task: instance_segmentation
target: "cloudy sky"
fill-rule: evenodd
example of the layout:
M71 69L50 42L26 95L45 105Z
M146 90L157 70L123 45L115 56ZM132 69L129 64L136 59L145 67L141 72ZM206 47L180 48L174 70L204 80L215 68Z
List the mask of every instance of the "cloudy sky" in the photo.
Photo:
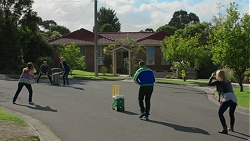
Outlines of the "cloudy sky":
M102 7L109 8L115 10L117 16L121 25L121 32L136 32L147 28L151 28L155 30L159 27L164 25L168 23L172 17L175 11L183 10L194 13L199 17L201 22L205 21L209 22L214 16L218 16L219 10L225 16L225 11L229 6L230 2L237 2L240 13L249 13L249 0L183 0L98 0L98 9ZM94 0L34 0L33 8L43 20L52 20L56 21L58 25L64 26L68 28L73 31L84 28L92 32L94 23Z

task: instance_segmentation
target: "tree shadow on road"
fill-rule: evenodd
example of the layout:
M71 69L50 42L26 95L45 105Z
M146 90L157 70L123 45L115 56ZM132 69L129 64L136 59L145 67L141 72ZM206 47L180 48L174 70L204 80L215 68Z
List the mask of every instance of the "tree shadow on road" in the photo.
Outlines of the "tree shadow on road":
M159 124L170 127L178 131L187 132L193 133L197 133L201 134L210 135L209 132L205 131L205 130L194 127L189 127L175 124L164 122L152 120L147 121L150 122L154 123Z
M55 109L53 109L49 106L41 106L36 104L32 105L28 105L16 104L17 105L27 107L31 109L37 110L48 111L53 112L57 112L57 110Z

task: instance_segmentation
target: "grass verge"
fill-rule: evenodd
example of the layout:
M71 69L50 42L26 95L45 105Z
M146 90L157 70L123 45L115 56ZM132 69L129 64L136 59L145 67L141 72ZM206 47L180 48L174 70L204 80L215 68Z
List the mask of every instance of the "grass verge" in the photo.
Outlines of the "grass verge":
M243 90L245 91L241 92L240 93L240 88L235 86L233 88L238 101L238 105L246 108L250 108L250 96L249 98L250 92L250 88L248 87L244 87ZM158 79L155 81L162 83L178 84L185 85L192 85L203 86L207 86L207 82L203 80L202 81L196 80L189 80L185 81L178 79Z
M35 134L30 134L25 130L31 130L28 128L28 124L25 121L14 115L8 112L3 109L0 108L0 129L2 133L0 133L1 134L0 139L0 141L40 141L39 137L34 135Z
M12 121L22 126L28 126L27 123L18 117L2 109L0 109L0 120L5 120Z

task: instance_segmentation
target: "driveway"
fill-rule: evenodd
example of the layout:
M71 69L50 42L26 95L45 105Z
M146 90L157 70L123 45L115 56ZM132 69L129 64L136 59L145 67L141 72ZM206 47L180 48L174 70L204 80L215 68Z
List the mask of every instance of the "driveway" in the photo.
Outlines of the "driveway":
M70 80L71 85L66 87L58 86L50 86L48 79L40 80L41 83L33 85L34 96L33 99L35 105L28 105L28 91L24 87L17 100L17 105L12 104L12 98L17 88L17 80L0 80L0 105L5 107L25 114L39 120L46 125L63 141L154 141L223 141L227 140L234 141L246 141L249 137L249 116L237 113L235 113L236 119L235 132L231 132L227 135L218 134L218 130L222 129L217 114L218 106L209 101L205 92L195 88L180 85L160 84L156 84L154 90L151 101L151 110L150 121L143 121L139 119L139 108L137 98L138 86L131 81L102 81ZM120 84L121 93L125 98L125 112L119 112L112 110L112 84ZM225 115L228 125L229 123L228 111Z

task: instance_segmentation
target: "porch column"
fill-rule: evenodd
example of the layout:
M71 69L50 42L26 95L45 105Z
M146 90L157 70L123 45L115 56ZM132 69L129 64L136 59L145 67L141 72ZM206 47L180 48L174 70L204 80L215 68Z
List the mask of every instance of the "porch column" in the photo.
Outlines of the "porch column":
M131 51L129 49L128 53L129 51L128 57L129 55L129 77L131 74Z
M113 60L112 58L113 66L113 75L116 75L117 71L116 66L116 51L114 49L113 54Z

